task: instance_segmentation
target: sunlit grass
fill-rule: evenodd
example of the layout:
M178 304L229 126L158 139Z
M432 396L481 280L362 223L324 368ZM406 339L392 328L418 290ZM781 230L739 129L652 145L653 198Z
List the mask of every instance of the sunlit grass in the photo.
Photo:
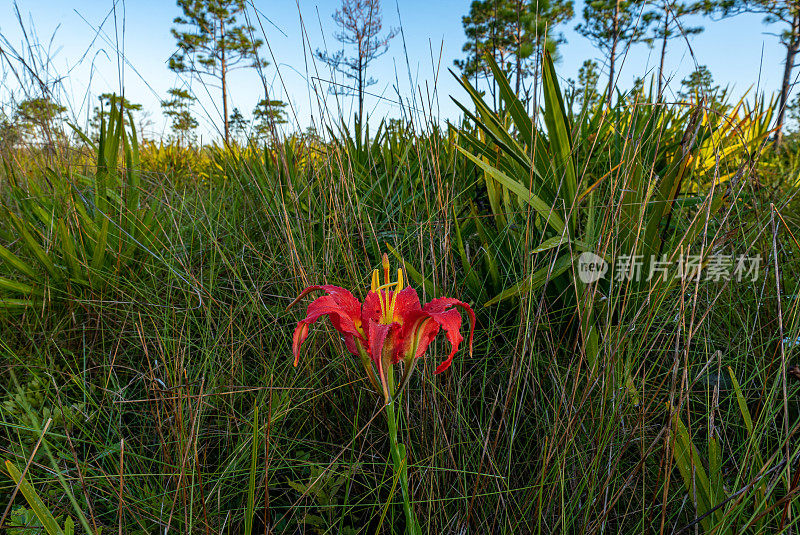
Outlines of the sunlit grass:
M707 244L737 254L762 254L762 270L757 280L676 284L664 288L611 286L593 294L577 283L569 268L485 307L494 297L557 260L565 247L541 248L548 235L540 213L505 189L455 147L470 133L488 148L481 158L523 181L520 160L533 149L520 140L520 158L513 160L469 121L460 130L350 132L328 140L274 139L270 146L190 149L151 144L140 147L141 183L137 187L143 208L154 210L150 236L124 264L106 260L86 267L94 278L88 286L50 276L7 219L0 221L0 243L31 267L33 278L6 262L0 265L0 277L42 290L0 314L0 456L22 470L61 527L69 516L78 529L108 532L241 532L252 516L254 532L401 533L405 530L400 494L390 495L392 472L385 463L389 447L380 403L354 359L324 319L310 337L300 367L292 368L291 333L301 313L284 309L303 287L321 282L362 289L383 252L396 252L424 301L443 291L470 303L479 312L473 357L462 350L446 374L432 375L448 345L435 344L406 389L401 410L415 515L428 533L676 532L684 528L709 532L779 532L796 523L798 388L787 369L798 347L797 234L792 170L768 185L758 180L785 162L780 155L742 155L767 137L759 123L747 123L756 134L725 161L726 176L741 168L732 191L709 217L698 216L717 169L708 160L730 147L725 136L710 137L701 163L686 172L692 188L672 218L653 227L670 248L690 229L698 229L690 245ZM634 117L635 108L623 103L612 115L572 117L575 137L561 157L573 158L577 195L602 179L589 202L575 202L570 237L587 236L590 247L619 255L648 221L650 205L620 193L670 168L692 112L670 107L656 126ZM8 156L26 199L49 198L41 156L32 150ZM42 215L29 221L57 272L69 271L69 261ZM54 174L87 195L97 191L60 171L82 165L81 174L96 178L97 171L72 149L61 156ZM700 466L714 485L711 514L688 482ZM4 208L26 217L3 174L0 190ZM24 518L28 502L18 493L6 521ZM0 506L7 504L16 485L4 474L0 476ZM562 178L555 173L540 176L557 201ZM597 334L591 343L583 313L590 309ZM3 297L22 299L6 284Z

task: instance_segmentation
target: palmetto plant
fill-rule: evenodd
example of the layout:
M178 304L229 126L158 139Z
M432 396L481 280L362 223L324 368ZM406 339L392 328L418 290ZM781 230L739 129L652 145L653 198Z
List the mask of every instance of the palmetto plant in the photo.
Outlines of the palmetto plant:
M475 112L460 104L462 110L478 130L461 129L460 150L481 170L496 228L510 229L505 238L527 243L531 256L519 280L485 302L489 305L531 293L550 282L551 294L569 309L577 311L584 350L591 363L597 355L600 323L620 322L624 310L639 315L642 304L671 290L676 279L633 280L624 285L614 285L609 277L590 287L579 279L573 260L583 251L593 251L612 265L617 255L642 256L641 272L648 274L650 259L667 254L671 258L694 247L700 235L714 230L713 221L727 203L734 202L747 172L763 150L772 109L762 103L740 114L745 105L741 102L723 118L699 106L688 110L656 105L652 97L631 107L624 100L613 109L585 110L577 117L566 110L551 58L545 53L543 64L544 129L528 113L499 68L489 59L503 107L497 112L464 77L461 82L473 101ZM499 255L509 244L493 247Z
M70 171L44 170L44 181L40 182L31 177L23 181L10 163L5 162L5 171L10 183L10 199L0 206L5 224L0 230L0 259L0 307L7 308L27 307L43 299L48 302L81 295L84 290L101 291L109 276L117 276L130 267L135 255L152 244L154 207L149 208L142 202L138 144L132 120L127 121L132 133L126 134L122 110L117 107L117 98L112 98L108 122L103 117L97 146L81 134L96 154L96 171L89 176ZM119 168L120 154L125 167Z

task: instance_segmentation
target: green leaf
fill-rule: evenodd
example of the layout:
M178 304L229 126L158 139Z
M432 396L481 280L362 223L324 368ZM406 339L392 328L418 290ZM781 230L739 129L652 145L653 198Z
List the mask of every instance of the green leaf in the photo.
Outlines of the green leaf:
M68 231L63 219L59 219L57 226L57 233L62 246L62 250L64 259L70 272L71 278L76 279L81 278L83 274L81 270L73 236Z
M698 449L695 446L686 428L677 413L673 412L673 424L675 428L673 435L673 450L674 460L680 472L691 499L695 502L697 515L702 516L712 508L710 481L702 464ZM704 529L708 533L713 525L711 517L706 517L701 523Z
M751 415L747 405L740 386L735 376L731 367L728 367L728 371L730 376L733 388L736 395L738 405L749 435L752 436L754 429Z
M572 261L572 255L566 254L554 261L551 267L550 263L514 285L508 288L484 304L485 308L509 298L524 295L536 290L541 287L547 282L559 276L565 272L570 268Z
M551 250L559 246L566 241L564 236L554 236L554 237L547 239L534 249L530 251L531 254L535 254Z
M27 223L23 221L13 213L8 213L15 227L19 233L26 247L36 258L52 278L59 280L61 277L54 264L40 244L34 238L27 227Z
M0 296L0 309L10 310L26 308L33 306L34 302L32 300L22 299L5 298Z
M504 173L498 169L486 163L479 158L466 151L461 146L457 149L479 166L494 179L501 183L518 196L520 200L530 205L557 233L561 234L564 229L564 222L555 211L555 207L550 205L534 194L521 183L509 177Z
M106 254L106 246L108 237L109 225L109 218L102 216L104 218L97 239L93 253L94 253L91 265L92 269L97 270L103 266Z
M471 96L479 114L479 118L463 105L454 99L455 104L461 109L465 116L474 122L492 141L500 149L502 154L508 156L522 166L528 176L531 172L541 179L541 170L549 168L549 163L543 166L544 162L549 162L549 156L538 135L533 137L533 144L537 149L532 151L538 165L532 166L530 155L531 149L526 150L518 141L511 136L506 125L501 122L497 114L491 110L474 88L465 79L460 79L460 83ZM472 136L468 132L462 129L460 135Z
M1 245L0 246L0 259L9 265L13 267L25 275L41 283L41 277L39 277L32 267L25 263L10 251Z
M577 190L577 180L575 168L572 156L572 141L568 117L565 110L552 59L549 53L545 49L542 68L543 86L543 93L545 105L544 117L551 148L551 153L555 159L557 170L562 171L566 185L566 191L564 198L570 205L575 202Z
M486 59L493 73L494 79L498 86L501 98L505 101L507 110L511 115L517 128L519 135L523 142L530 146L533 142L534 131L533 122L526 112L525 107L511 87L507 78L498 65L494 57L487 54Z
M6 461L5 465L7 470L14 482L19 488L29 505L36 515L48 535L65 535L52 514L42 501L31 484L26 480L22 478L22 474L11 461Z
M2 277L0 277L0 289L2 289L14 292L25 295L38 295L42 293L35 290L32 286L16 281Z
M486 262L491 280L495 286L499 286L500 282L500 271L494 250L491 245L488 233L480 218L474 205L470 205L471 219L474 223L479 237L482 241L484 258Z
M456 235L456 246L463 268L466 273L466 279L471 288L475 292L479 292L481 288L481 282L469 262L466 252L462 235L462 224L459 223L456 212L454 207L454 227ZM466 226L466 220L463 226Z
M724 497L722 475L722 465L721 450L718 439L713 434L709 434L708 443L710 496L709 497L710 504L714 505L722 501Z

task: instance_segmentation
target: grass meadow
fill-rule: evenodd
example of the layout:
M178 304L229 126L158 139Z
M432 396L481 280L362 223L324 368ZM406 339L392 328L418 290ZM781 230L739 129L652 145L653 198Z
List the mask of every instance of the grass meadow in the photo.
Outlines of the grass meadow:
M307 285L335 284L364 299L384 252L425 301L447 295L468 303L477 313L472 352L463 344L446 373L432 373L451 348L441 335L418 362L397 404L412 509L422 533L796 533L800 476L799 259L798 153L792 138L778 151L771 146L774 102L703 97L667 103L645 88L581 109L546 55L542 63L541 107L520 100L494 65L495 100L464 81L463 118L456 124L439 124L423 112L376 126L332 121L324 132L272 136L263 143L193 146L141 139L115 101L97 139L4 149L0 190L0 514L7 533L404 533L407 528L401 489L391 463L384 400L326 317L314 324L294 368L291 335L309 300L286 308ZM593 253L609 268L600 280L585 282L581 269L583 253Z

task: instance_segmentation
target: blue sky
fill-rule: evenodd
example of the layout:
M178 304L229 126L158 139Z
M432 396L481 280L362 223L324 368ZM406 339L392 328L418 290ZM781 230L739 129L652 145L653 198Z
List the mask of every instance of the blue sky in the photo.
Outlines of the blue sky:
M36 51L39 58L49 58L48 67L38 75L51 81L61 77L57 92L81 122L101 92L120 91L120 78L124 79L126 98L142 104L152 115L151 136L167 131L158 103L172 86L188 87L198 98L199 134L215 137L222 113L216 106L217 89L168 71L167 60L176 48L170 29L180 9L170 0L117 0L115 11L113 0L16 0L27 32L35 31L40 46ZM460 18L469 10L469 0L383 0L384 27L402 25L404 36L395 37L389 52L375 62L371 75L380 81L369 92L381 97L368 97L366 105L372 117L398 117L397 94L409 99L413 85L417 107L444 119L458 117L450 96L466 101L466 96L448 71L454 59L459 58L465 40ZM320 119L319 99L325 99L330 113L353 114L353 99L333 97L324 91L326 81L309 84L309 79L331 80L329 69L312 58L315 48L338 50L331 15L339 5L339 0L253 0L256 10L251 21L258 35L270 45L262 47L262 56L272 64L263 73L271 97L291 102L290 120L303 128ZM703 18L693 22L706 26L705 32L690 39L694 60L684 40L671 41L666 64L673 92L678 89L680 80L693 70L695 62L707 65L720 85L731 85L736 95L758 87L767 92L777 91L781 76L784 50L759 17L751 15L715 22ZM560 78L576 78L581 63L588 58L605 61L598 51L573 29L579 21L583 2L576 1L576 18L560 28L568 42L560 48L561 60L555 67ZM239 107L247 117L264 92L264 85L256 72L248 69L232 74L229 107ZM624 58L618 84L629 87L635 77L654 73L658 63L658 49L636 44ZM10 2L0 7L0 32L18 51L25 48L20 26ZM18 100L25 94L5 68L6 76L0 87L0 101L7 102L9 88ZM120 70L120 56L127 59Z

